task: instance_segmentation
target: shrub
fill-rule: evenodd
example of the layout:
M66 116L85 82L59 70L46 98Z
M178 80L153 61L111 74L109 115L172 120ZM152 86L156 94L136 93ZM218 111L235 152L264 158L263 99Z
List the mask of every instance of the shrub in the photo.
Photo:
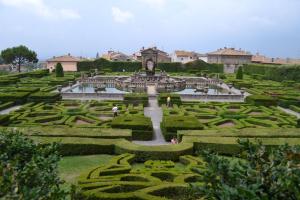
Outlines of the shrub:
M270 96L264 95L252 95L245 98L246 102L252 104L256 106L266 106L268 107L273 106L277 106L278 103L276 98Z
M170 141L172 138L177 136L177 130L200 130L204 129L204 127L199 121L196 117L190 116L164 116L162 121L161 126L163 133L164 136L166 140Z
M5 125L9 124L10 116L8 115L0 115L0 125Z
M61 63L57 63L55 69L56 77L64 77L64 73L63 68Z

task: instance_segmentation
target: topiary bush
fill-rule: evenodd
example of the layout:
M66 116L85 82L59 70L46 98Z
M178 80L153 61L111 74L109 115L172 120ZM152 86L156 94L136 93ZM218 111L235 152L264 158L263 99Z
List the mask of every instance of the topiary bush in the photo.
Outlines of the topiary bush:
M145 107L148 105L148 95L145 93L132 93L128 94L125 94L124 97L124 103L127 105L131 104L135 106L141 104Z

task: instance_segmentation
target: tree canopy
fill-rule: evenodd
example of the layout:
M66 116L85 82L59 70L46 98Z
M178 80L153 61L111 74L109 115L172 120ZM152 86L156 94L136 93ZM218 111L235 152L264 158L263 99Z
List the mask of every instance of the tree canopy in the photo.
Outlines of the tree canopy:
M238 154L238 158L234 159L220 156L211 152L204 152L202 156L203 156L208 166L206 170L196 169L202 176L202 185L193 187L196 192L208 199L234 200L238 200L242 199L247 200L280 200L284 199L289 200L293 200L300 199L300 176L299 159L297 162L297 157L299 157L299 149L285 145L280 147L268 148L260 142L256 144L250 143L249 140L240 140L239 142L242 151Z
M20 133L15 131L6 131L1 130L0 133L0 199L13 199L36 200L44 199L47 200L58 199L58 200L66 198L66 192L60 188L62 182L59 177L57 167L60 157L57 150L59 145L53 144L47 146L43 145L37 145L31 140L27 138Z
M21 70L21 66L28 63L37 63L38 61L36 52L33 51L27 48L26 46L21 45L17 47L8 48L4 50L1 52L1 56L6 64L12 64L18 67L18 71L20 72Z

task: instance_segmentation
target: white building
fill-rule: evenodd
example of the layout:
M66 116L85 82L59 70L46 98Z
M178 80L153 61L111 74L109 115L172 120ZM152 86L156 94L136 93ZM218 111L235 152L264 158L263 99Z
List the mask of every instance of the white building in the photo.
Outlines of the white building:
M198 60L198 54L194 52L182 51L183 50L178 50L174 52L171 57L172 58L172 62L180 62L185 64L186 63L191 62L197 60Z

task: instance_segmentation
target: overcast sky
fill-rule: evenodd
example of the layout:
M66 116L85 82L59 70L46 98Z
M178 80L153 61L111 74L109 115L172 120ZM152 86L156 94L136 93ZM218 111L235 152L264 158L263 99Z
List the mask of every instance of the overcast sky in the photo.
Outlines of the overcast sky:
M170 53L176 50L192 50L201 53L209 52L225 46L245 49L254 53L259 52L271 57L300 57L300 0L0 0L0 50L17 45L23 44L36 51L42 60L51 57L69 53L79 56L95 57L97 51L101 54L110 49L117 50L130 54L138 50L143 46L147 47L154 45Z

